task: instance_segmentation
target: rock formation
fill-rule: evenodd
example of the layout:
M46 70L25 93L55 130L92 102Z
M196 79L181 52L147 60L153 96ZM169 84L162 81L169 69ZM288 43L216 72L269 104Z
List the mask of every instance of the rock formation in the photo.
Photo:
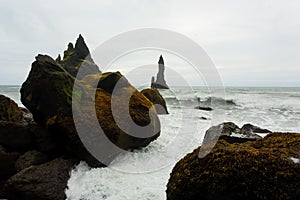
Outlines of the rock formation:
M56 60L60 65L74 77L76 77L76 75L78 79L83 79L86 75L93 74L101 73L101 72L98 67L94 62L91 56L88 48L86 44L85 43L84 39L80 34L79 36L74 47L72 43L68 43L68 49L64 51L64 55L62 61L60 56L59 54ZM84 73L77 75L77 73L79 68L84 68L80 70Z
M17 174L13 176L7 181L6 186L9 193L9 199L35 200L62 200L66 199L65 190L68 180L70 176L70 172L73 167L74 163L72 161L58 158L47 163L35 166L31 166L24 169Z
M220 138L212 150L211 149L211 144L206 144L196 149L178 162L173 169L167 187L167 200L189 200L200 199L209 200L218 199L222 200L259 199L300 199L300 164L293 161L299 159L300 145L300 134L296 133L269 133L266 137L250 141L236 142L233 140L229 141ZM199 153L200 149L206 151L206 149L211 150L208 155L203 158L199 158ZM225 132L232 132L229 130L238 128L232 124Z
M149 89L145 89L140 92L145 96L155 105L157 113L160 114L168 114L167 106L165 101L159 92L156 88L151 88Z
M226 122L215 126L213 126L208 129L205 134L204 141L203 139L203 144L208 144L213 141L220 139L223 139L230 143L236 142L240 142L253 141L262 137L257 134L258 133L268 133L272 132L266 129L262 129L256 126L250 124L246 124L241 128L240 128L235 124L231 122Z
M151 78L151 88L168 89L169 89L169 88L164 78L164 73L165 69L164 62L162 55L161 55L159 59L158 64L159 70L156 78L156 82L154 77Z
M6 186L7 181L11 176L19 174L23 169L45 163L54 158L59 157L65 154L63 145L55 139L54 135L49 133L47 129L36 124L27 110L23 108L19 108L17 104L7 97L0 95L0 112L2 115L0 122L0 194L0 198L5 198L14 199L11 195L15 193L15 191L8 191L7 184ZM40 177L46 185L46 182L49 187L56 187L44 177ZM19 187L27 188L25 182L23 186L19 185ZM24 193L30 192L29 190L25 190ZM66 184L60 187L66 187ZM17 198L21 200L26 198ZM38 185L34 186L38 188ZM63 191L62 195L64 195Z
M92 100L92 96L87 93L89 86L84 80L80 84L74 85L75 79L52 59L48 56L38 55L34 63L27 79L23 84L21 90L21 102L31 111L36 122L52 131L59 140L64 143L66 150L75 157L85 161L92 166L99 166L103 165L90 154L82 143L77 132L74 122L72 111L72 98L73 86L77 88L78 98L76 100L83 110L93 112L93 107L87 105L86 101ZM145 96L140 93L119 73L110 73L96 74L94 76L100 76L94 104L99 123L105 134L114 144L123 149L143 147L147 145L159 136L160 124L158 117L154 114L152 122L149 115L149 110L153 105ZM129 135L137 131L127 124L126 117L120 122L126 124L126 130L119 128L113 117L111 106L111 94L113 89L116 89L118 98L118 105L120 108L115 110L121 111L129 106L131 116L127 116L140 126L144 126L150 124L148 132L137 132L133 135L138 135L141 137L136 137ZM96 127L91 123L90 114L81 116L83 125L87 124L89 128ZM131 96L129 104L124 97L128 94ZM106 145L101 143L93 144L96 146ZM153 135L150 137L145 137L145 135ZM125 113L120 113L121 117ZM91 139L91 143L96 142ZM118 82L118 88L115 87Z
M0 199L47 199L62 200L66 198L64 193L72 167L81 160L86 161L91 167L107 166L122 150L144 147L160 135L160 122L152 103L149 99L135 89L120 72L109 72L101 74L91 57L82 37L78 37L75 47L70 43L61 61L60 55L55 61L48 55L38 55L32 65L30 73L21 88L21 101L28 109L18 107L16 103L7 97L0 94ZM98 160L87 150L82 141L75 126L73 115L74 109L76 113L80 113L79 122L85 128L83 136L93 147L102 147L96 153L104 154L106 160ZM83 63L88 63L84 76L76 77L78 68ZM92 114L95 110L96 117L92 119ZM91 94L90 90L96 90L96 94ZM75 106L72 110L72 102L75 102ZM148 128L143 130L135 127ZM110 144L114 149L107 148ZM77 77L82 79L76 81Z

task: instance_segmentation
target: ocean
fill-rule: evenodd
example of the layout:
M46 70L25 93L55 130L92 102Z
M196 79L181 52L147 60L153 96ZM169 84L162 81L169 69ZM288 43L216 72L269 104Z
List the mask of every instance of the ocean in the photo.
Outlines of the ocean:
M239 126L248 123L273 131L288 132L300 132L300 88L279 88L229 87L225 88L225 95L212 95L210 91L204 87L194 87L190 89L183 87L176 87L171 90L160 90L167 103L169 115L160 115L161 124L162 128L160 137L145 148L129 151L118 156L109 167L92 169L82 162L73 170L66 191L67 199L72 200L99 200L103 199L112 200L134 200L138 199L149 200L162 200L166 199L166 186L172 169L176 163L185 155L197 147L201 145L206 130L213 125L216 125L225 121L230 121L235 123ZM19 90L20 86L0 86L0 93L10 97L14 100L21 106ZM199 105L203 106L212 107L214 111L205 111L194 108Z

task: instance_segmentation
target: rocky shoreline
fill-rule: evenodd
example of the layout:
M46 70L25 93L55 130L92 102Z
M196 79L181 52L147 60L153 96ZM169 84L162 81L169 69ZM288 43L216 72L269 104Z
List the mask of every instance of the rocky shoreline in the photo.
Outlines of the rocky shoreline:
M0 198L17 199L61 200L66 198L65 191L72 168L80 161L84 161L92 167L104 167L123 150L144 147L160 136L160 122L156 112L155 105L161 103L161 107L166 108L166 104L157 90L149 89L147 93L151 94L151 100L135 89L121 73L117 72L101 73L91 56L82 36L80 35L76 42L75 47L70 42L62 60L60 56L55 60L46 55L38 55L32 65L30 73L21 88L21 101L26 108L19 108L17 104L6 96L0 95ZM74 107L72 113L72 100L80 106L76 112L80 112L80 125L88 128L84 132L92 146L101 150L95 153L100 153L102 160L97 159L83 143L77 130L73 117ZM112 112L112 94L113 90L117 102L115 110L121 111L129 107L129 116L137 125L148 127L142 132L128 124L126 115L116 121ZM92 87L93 80L99 81L95 90L95 98L88 93ZM94 119L88 114L96 111L96 125L91 123ZM76 99L72 99L73 88L79 89ZM83 76L76 77L79 67L83 67ZM117 147L117 151L106 147L110 143ZM101 136L99 126L105 137ZM94 104L89 104L90 100L94 100ZM117 117L122 117L122 111ZM123 130L118 126L123 124ZM130 96L129 100L124 97Z
M85 161L90 167L105 167L120 153L124 150L145 147L160 136L161 129L158 114L168 114L168 109L165 101L156 88L145 89L140 91L133 87L125 77L119 72L110 72L102 73L94 62L81 34L75 44L70 43L62 58L60 54L56 60L46 55L38 55L32 65L31 70L21 89L21 101L26 108L20 108L13 100L0 94L0 199L45 200L59 200L66 199L65 191L72 168L81 161ZM239 127L230 121L208 129L201 146L180 160L174 167L169 180L166 193L168 200L217 199L225 200L232 199L300 199L300 134L292 133L278 133L249 124ZM79 126L85 128L81 130L89 141L89 147L93 147L96 151L91 151L83 142L74 118L74 109L80 115ZM128 108L129 117L135 124L148 129L137 129L129 122L124 108ZM211 111L212 107L195 107L200 110ZM78 68L83 66L83 73L77 77ZM107 148L109 143L119 148L113 149ZM205 153L206 157L201 157L200 152ZM88 92L95 90L94 96ZM73 94L73 88L76 88L76 95ZM116 97L114 105L112 98ZM95 111L95 116L89 115ZM104 132L104 137L98 134ZM90 101L94 102L91 107Z

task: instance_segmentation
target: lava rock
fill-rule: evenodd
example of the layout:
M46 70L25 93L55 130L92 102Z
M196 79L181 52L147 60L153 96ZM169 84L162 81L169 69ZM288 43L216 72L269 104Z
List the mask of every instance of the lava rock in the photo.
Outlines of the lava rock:
M31 150L33 151L29 151L19 157L17 161L15 163L15 167L17 171L21 171L21 170L26 168L32 165L37 165L42 164L48 161L48 156L42 153L35 150Z
M85 161L91 166L102 166L102 163L92 156L82 142L82 135L94 148L102 147L102 149L92 153L106 152L107 142L110 142L122 149L126 149L144 147L159 136L160 132L160 123L155 110L150 110L153 104L133 87L124 76L119 73L104 73L101 77L96 89L96 94L90 94L91 86L84 80L75 83L75 79L49 56L38 55L34 63L27 79L23 84L21 90L21 101L31 112L35 121L48 129L60 146L63 145L68 153L74 158L78 158ZM94 141L103 131L108 140ZM80 136L77 131L78 126L75 126L74 120L80 121L80 127L85 127L84 130L80 130ZM122 151L117 149L117 152L107 152L107 156L115 156ZM73 119L73 112L80 113L80 119ZM117 113L112 113L112 98L115 102L114 107ZM142 129L135 126L146 127L145 131L139 131ZM92 114L96 109L96 115L94 119ZM73 87L76 88L73 100ZM134 121L134 124L127 122ZM100 74L95 74L96 78ZM116 119L119 120L117 124Z
M9 199L36 200L62 200L66 199L65 190L67 186L67 182L70 176L70 172L73 167L73 162L70 160L66 160L59 158L46 163L41 165L35 166L31 166L21 171L10 178L7 182L5 186L9 192Z
M150 89L145 89L140 92L145 96L155 105L157 113L160 114L169 114L167 108L165 100L163 98L159 92L158 89L154 88L148 88Z
M210 107L196 106L195 109L197 109L206 111L210 111L214 110Z
M225 122L216 126L213 126L206 131L205 136L203 142L203 144L208 144L219 139L224 139L228 142L232 143L236 142L240 143L242 142L253 141L258 139L262 137L258 135L253 132L251 128L246 128L252 126L253 127L260 128L252 125L248 125L241 129L235 124L231 122Z
M187 155L176 164L171 174L167 187L167 200L191 200L198 199L209 200L218 199L222 200L259 199L300 199L300 165L291 161L291 157L299 158L300 146L300 134L294 133L272 133L263 138L253 141L249 141L245 143L235 143L231 144L224 140L220 139L212 149L211 144L203 145ZM206 148L212 151L204 158L199 158L199 153L200 149L205 151Z
M12 175L16 172L15 165L15 163L19 156L19 153L15 152L10 153L6 152L6 151L0 144L0 180L2 180Z
M34 138L33 134L28 126L28 124L24 124L23 122L2 122L4 121L0 122L0 144L4 146L11 151L22 151L20 152L26 151L32 148L33 148L34 142Z
M95 64L91 56L88 48L82 36L83 35L79 35L74 47L72 43L69 43L68 48L68 49L64 51L64 55L62 61L59 54L59 56L56 60L62 67L74 77L79 78L77 79L82 79L87 75L93 74L97 74L101 73L98 66ZM81 69L81 74L77 74L79 69L80 67Z
M23 113L22 111L14 101L9 98L5 96L0 94L0 121L8 121L12 122L21 121L23 117Z
M61 67L50 57L46 55L38 55L35 62L33 62L31 70L26 80L22 85L21 90L21 99L22 103L26 106L33 115L34 120L39 124L45 124L48 119L53 116L59 112L71 112L72 92L73 87L74 83L74 78Z

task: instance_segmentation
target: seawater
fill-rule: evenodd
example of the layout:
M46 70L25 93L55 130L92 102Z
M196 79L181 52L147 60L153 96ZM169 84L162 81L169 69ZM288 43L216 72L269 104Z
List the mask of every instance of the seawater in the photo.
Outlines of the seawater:
M293 132L300 132L300 88L242 88L235 87L225 88L225 96L213 96L207 88L201 87L194 87L191 91L183 87L177 87L172 90L160 90L161 94L166 100L170 115L160 115L162 128L160 137L149 145L147 147L136 150L125 152L116 158L109 167L92 169L83 162L76 166L71 175L66 191L67 199L72 200L99 200L103 199L112 200L134 200L138 199L149 200L162 200L166 199L166 186L171 172L175 164L185 155L200 145L203 139L205 132L210 126L227 121L231 121L240 126L246 123L250 123L272 131ZM20 86L0 86L0 93L10 97L14 100L21 106L19 90ZM214 110L211 112L198 110L194 108L198 105L211 106Z

